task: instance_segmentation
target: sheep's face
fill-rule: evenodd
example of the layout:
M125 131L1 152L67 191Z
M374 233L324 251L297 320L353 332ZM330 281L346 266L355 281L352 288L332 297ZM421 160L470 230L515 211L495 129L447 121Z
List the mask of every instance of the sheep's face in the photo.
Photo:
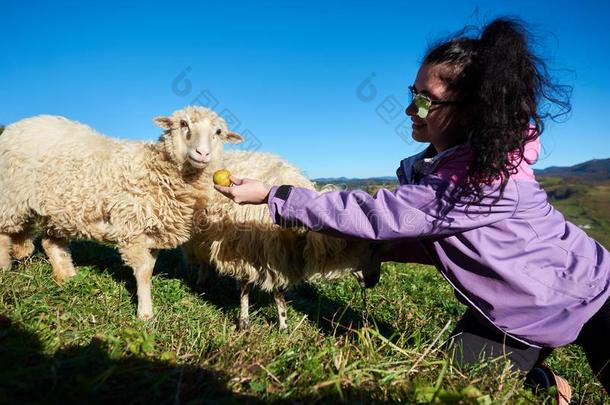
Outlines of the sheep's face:
M178 165L189 165L197 169L203 169L211 162L220 157L224 143L239 143L244 140L241 136L228 130L225 121L211 110L200 107L188 107L183 110L176 111L169 117L158 117L154 119L155 124L164 129L165 133L161 136L165 145L166 151Z

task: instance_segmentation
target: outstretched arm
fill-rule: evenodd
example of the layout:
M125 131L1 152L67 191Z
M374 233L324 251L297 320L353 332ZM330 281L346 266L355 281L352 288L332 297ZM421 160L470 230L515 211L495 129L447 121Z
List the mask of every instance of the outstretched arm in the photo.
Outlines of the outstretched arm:
M257 180L245 179L241 179L230 177L234 187L229 187L215 186L219 191L229 198L240 204L260 204L266 202L273 187ZM402 240L398 242L380 245L377 248L381 261L414 262L424 264L434 264L419 241L410 240ZM277 198L277 188L272 195Z
M362 190L319 193L313 190L288 186L273 187L254 180L234 179L235 187L217 187L218 190L238 203L259 203L268 202L270 212L276 223L286 227L291 226L303 226L312 230L339 236L378 241L388 241L404 239L418 239L450 235L488 225L511 216L515 212L517 201L517 194L512 183L508 184L502 199L495 201L496 193L491 193L480 201L469 205L452 204L447 196L447 185L440 178L424 184L399 186L394 192L382 188L373 197Z

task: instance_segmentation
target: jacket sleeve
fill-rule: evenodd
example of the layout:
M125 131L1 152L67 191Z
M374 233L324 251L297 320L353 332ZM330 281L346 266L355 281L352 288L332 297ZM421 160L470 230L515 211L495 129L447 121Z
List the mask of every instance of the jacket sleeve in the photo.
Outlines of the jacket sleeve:
M509 181L502 198L495 202L499 190L486 192L486 196L479 202L468 204L449 203L452 199L447 197L449 188L442 179L436 181L428 181L421 184L408 184L400 186L394 191L382 189L372 196L362 190L319 193L313 190L288 186L273 187L267 201L274 222L284 227L303 226L312 230L333 235L375 241L390 241L404 239L421 239L447 236L489 225L513 215L516 209L518 196L514 182Z

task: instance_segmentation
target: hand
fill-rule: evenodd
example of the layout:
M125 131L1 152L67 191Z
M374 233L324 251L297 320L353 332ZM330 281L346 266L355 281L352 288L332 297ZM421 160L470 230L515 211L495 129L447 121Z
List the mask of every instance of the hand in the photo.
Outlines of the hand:
M229 178L233 184L233 186L227 187L216 185L214 187L215 189L238 204L261 204L266 202L272 186L257 180L249 179L241 179L231 176Z

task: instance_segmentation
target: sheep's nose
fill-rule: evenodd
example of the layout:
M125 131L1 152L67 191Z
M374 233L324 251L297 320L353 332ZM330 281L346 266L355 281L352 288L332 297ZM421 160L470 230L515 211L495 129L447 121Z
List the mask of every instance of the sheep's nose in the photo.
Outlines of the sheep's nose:
M211 155L209 151L207 151L197 148L196 151L197 155L202 158L201 159L201 160L206 163L210 162L211 158Z

